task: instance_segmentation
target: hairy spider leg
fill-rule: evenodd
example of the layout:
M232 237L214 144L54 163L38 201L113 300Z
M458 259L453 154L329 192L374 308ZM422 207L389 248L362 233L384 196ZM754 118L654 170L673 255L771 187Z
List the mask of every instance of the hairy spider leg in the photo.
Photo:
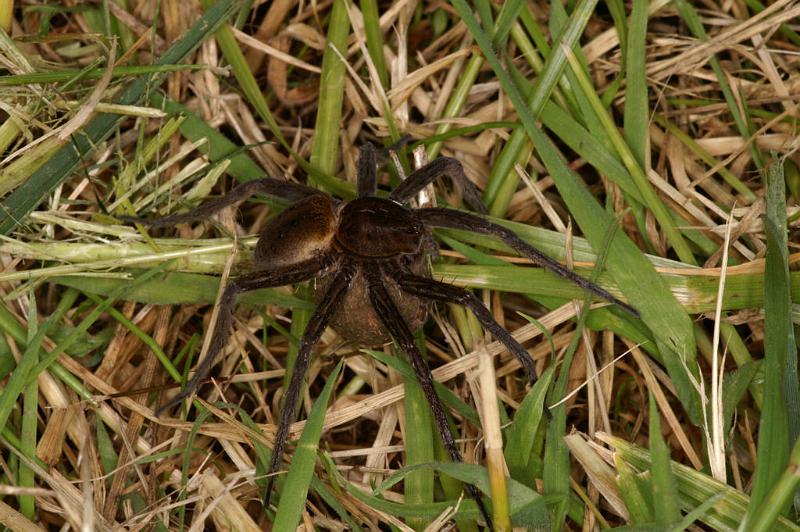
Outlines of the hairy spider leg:
M346 293L350 289L355 273L355 267L351 264L345 262L330 284L309 321L304 332L292 372L290 383L283 401L279 423L274 442L271 461L268 473L269 479L264 496L264 508L268 507L275 478L272 474L277 470L281 460L287 439L289 426L294 421L297 406L303 382L309 366L312 348L319 340L324 330L338 309Z
M531 384L536 381L537 375L534 362L527 350L516 341L511 334L498 324L490 312L473 293L463 288L404 272L399 272L394 277L400 287L403 291L421 298L462 305L468 308L475 316L483 327L487 330L509 350L521 363Z
M370 301L377 315L399 347L406 353L414 370L417 379L429 404L442 440L453 462L464 462L456 445L455 439L447 420L443 404L435 390L431 372L414 341L413 334L404 320L401 313L383 284L383 280L380 273L365 268L370 283L369 288ZM477 489L474 485L467 484L466 489L470 497L475 500L488 527L492 530L492 522Z
M286 200L292 203L314 194L319 194L319 191L308 186L273 178L264 178L243 183L239 185L223 196L203 203L189 212L157 218L144 218L124 216L117 217L122 221L130 223L137 223L154 228L170 227L179 224L206 220L212 215L228 206L244 200L256 194L262 194Z
M448 176L453 183L461 188L466 203L475 210L484 213L486 209L481 198L480 193L476 187L466 176L462 165L457 159L446 157L440 157L413 172L396 188L391 192L389 199L404 204L417 193L440 176Z
M374 196L377 188L377 156L375 147L371 143L367 143L360 148L357 166L357 181L358 197L363 197Z
M526 243L510 230L506 228L474 215L453 209L435 208L415 210L417 214L428 226L467 230L500 238L503 242L523 256L528 258L540 266L570 281L585 290L619 306L634 316L639 317L638 311L628 304L620 300L599 286L573 272L532 246Z
M197 367L193 376L180 393L168 401L155 412L157 416L190 396L207 376L220 352L224 349L230 336L233 320L233 312L237 296L241 293L263 288L293 284L305 281L317 275L324 266L322 260L316 259L301 263L274 269L255 272L232 280L226 287L220 299L219 308L214 330L214 336L206 356Z

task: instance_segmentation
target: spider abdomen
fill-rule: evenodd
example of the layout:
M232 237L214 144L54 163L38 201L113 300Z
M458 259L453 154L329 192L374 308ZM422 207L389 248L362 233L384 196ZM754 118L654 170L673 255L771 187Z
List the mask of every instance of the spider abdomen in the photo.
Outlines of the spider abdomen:
M342 337L364 347L372 347L379 346L391 341L391 337L382 324L370 301L368 282L361 268L358 268L353 283L343 299L339 309L331 319L330 326ZM419 328L427 319L429 305L427 301L402 291L391 278L384 276L384 284L412 332ZM420 255L412 258L409 270L419 276L430 277L430 270L425 255ZM313 284L314 298L318 302L325 293L330 283L331 276L317 278Z

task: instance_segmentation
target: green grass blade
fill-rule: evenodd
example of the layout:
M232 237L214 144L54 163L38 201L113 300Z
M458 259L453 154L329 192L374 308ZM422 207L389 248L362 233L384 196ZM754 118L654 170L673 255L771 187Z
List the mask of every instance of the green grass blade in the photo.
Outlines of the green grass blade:
M327 379L326 383L320 395L315 401L305 427L294 452L288 474L281 493L281 499L278 505L273 526L273 530L295 530L300 520L302 511L306 503L306 498L313 474L326 410L344 360L340 361Z
M728 81L725 71L716 55L711 55L708 59L728 107L741 136L745 140L750 139L753 134L746 117L742 113ZM704 42L709 40L701 21L693 5L685 0L676 0L675 4L682 18L694 35ZM762 155L756 143L748 141L747 145L756 166L762 168L764 163Z
M173 272L160 277L141 283L126 294L126 300L155 305L194 304L214 304L220 281L219 277L187 273ZM289 308L309 310L313 309L313 304L308 300L287 294L277 289L261 289L244 294L238 299L238 303L256 307L266 305L272 305ZM130 279L112 279L77 276L61 276L50 278L49 281L55 283L76 288L88 294L104 295L130 283Z
M459 116L465 105L470 91L474 84L480 71L483 61L482 57L476 53L470 57L448 102L443 112L443 119L453 118ZM428 146L428 154L430 161L438 156L443 143L440 140ZM446 120L436 127L436 136L445 134L452 129L452 123Z
M480 425L480 419L474 408L463 401L451 390L441 383L434 381L434 386L436 391L446 408L453 410L470 422L478 426ZM409 362L403 358L389 354L383 351L369 350L363 350L363 351L382 363L390 367L401 375L404 379L409 380L415 379L415 373Z
M695 265L696 261L692 252L683 236L676 226L672 216L663 202L659 199L645 175L645 169L635 159L629 148L620 134L609 113L603 108L602 103L591 85L591 81L571 50L564 49L570 66L580 85L583 90L583 95L588 99L601 122L605 133L610 140L633 179L645 203L657 220L668 241L682 261L691 265Z
M434 445L433 420L429 404L416 377L404 378L405 392L403 402L405 421L403 440L405 451L405 467L434 462ZM434 471L429 468L419 468L409 473L405 478L404 487L405 503L419 505L433 502L434 478ZM423 529L427 523L423 520L409 520L409 524L416 529ZM404 356L398 352L398 356Z
M646 156L649 145L649 123L650 111L648 105L646 73L646 40L648 16L647 12L648 0L634 0L630 22L630 30L628 34L626 61L626 86L624 116L624 137L635 159L642 168L646 168Z
M494 29L494 44L496 48L500 49L504 47L512 28L516 23L524 4L522 0L510 0L502 3L496 21Z
M71 309L78 295L77 291L71 290L64 294L56 308L45 322L39 326L36 334L28 345L10 378L6 383L0 397L0 427L5 427L9 416L19 396L29 381L28 376L39 362L38 349L51 328L63 318L67 311Z
M750 505L750 498L742 492L715 480L709 476L692 468L672 461L671 466L679 494L680 509L685 512L690 512L711 498L722 495L721 499L698 519L714 530L738 530ZM649 471L653 466L650 452L620 438L604 434L600 434L599 439L615 448L616 456L630 464L640 471ZM771 530L777 531L799 531L800 527L787 519L779 516Z
M678 492L670 466L670 450L663 438L661 430L661 419L652 392L649 396L649 438L652 467L652 474L651 478L653 493L654 514L656 523L665 529L669 524L679 521L681 516L679 509Z
M461 15L502 84L516 108L524 107L522 114L534 124L562 76L567 61L561 47L556 47L548 57L538 82L526 103L516 90L509 91L509 87L513 86L512 81L494 54L492 44L487 35L480 30L464 0L453 0L453 4ZM529 141L523 129L517 129L512 134L494 165L488 181L485 194L490 213L496 216L504 214L519 180L518 175L512 169L516 162L526 163L530 154L522 151ZM569 47L574 46L579 40L598 0L582 0L575 9L558 41Z
M792 452L788 466L765 498L763 502L752 514L749 520L743 521L740 530L754 532L767 532L774 529L775 523L779 516L782 509L787 507L792 498L796 496L797 490L800 483L800 444L800 440L796 440Z
M125 286L120 287L109 294L107 298L90 312L66 338L59 342L50 352L43 356L40 362L33 368L28 376L23 378L31 379L36 377L41 372L48 368L61 354L65 352L82 337L100 316L105 312L118 300L124 298L128 291L151 278L161 273L166 264L159 267L148 270L138 276L132 280Z
M72 81L79 74L81 80L99 80L105 73L103 68L95 68L85 72L72 69L60 70L56 72L42 72L26 74L0 76L0 87L10 87L33 84L46 84ZM112 79L158 74L165 74L183 71L195 72L208 69L205 65L183 64L162 64L151 65L115 66L112 71Z
M329 176L335 174L338 167L337 157L339 150L342 109L345 81L347 75L345 61L350 24L347 12L346 0L334 0L328 25L327 44L323 56L320 83L320 92L310 164Z
M540 377L528 393L515 414L513 422L505 430L505 457L511 477L523 482L528 465L533 450L538 428L541 422L545 398L554 374L554 366L550 366Z
M123 116L101 113L88 124L81 132L75 134L71 142L65 145L0 204L0 234L6 235L49 195L52 190L70 176L79 163L116 130ZM159 65L178 63L201 44L230 15L235 2L231 0L219 0L155 63ZM162 80L163 76L147 75L131 83L115 103L130 105L140 102L147 92L155 90Z
M33 381L26 386L23 395L23 401L20 437L21 449L26 456L35 456L36 451L38 416L38 396L39 392L38 381ZM38 326L38 316L36 300L31 290L29 299L28 332L28 345L34 349L26 354L32 358L31 363L38 363L40 343L35 342ZM34 471L20 460L18 474L17 485L23 488L32 488L36 485ZM18 499L19 503L19 511L29 519L33 519L35 514L35 498L30 495L20 495Z
M364 20L364 25L368 52L377 71L379 78L384 89L389 89L389 74L385 63L383 49L383 39L379 21L379 11L377 0L361 0L360 5Z
M217 129L213 128L204 120L184 105L166 98L160 94L155 93L150 96L151 103L167 112L171 116L180 116L184 117L180 127L181 135L192 142L207 138L207 143L200 147L199 151L207 155L210 162L217 163L227 158L231 161L225 172L239 181L247 181L264 177L264 170L251 158Z
M690 369L695 366L696 349L691 321L645 258L632 241L619 230L609 244L606 264L610 273L631 304L640 311L642 318L655 334L659 348L663 353L670 375L674 381L682 402L694 420L699 420L699 406L679 358L681 355ZM596 249L601 249L611 226L617 223L598 203L582 182L568 167L551 142L537 127L535 116L528 107L493 52L490 39L481 30L464 0L453 0L454 5L478 43L519 115L525 131L533 142L543 162L553 178L560 193L583 232Z
M775 485L787 464L790 440L790 429L796 429L797 421L788 422L789 408L796 409L797 377L795 372L791 391L785 388L788 358L792 358L796 367L797 352L794 342L790 310L789 279L787 250L785 188L782 164L774 159L766 170L767 188L767 211L764 221L767 238L767 248L764 293L764 352L764 402L759 430L756 471L752 494L752 506L747 514L751 516L761 506L768 493Z
M615 455L615 464L617 469L618 477L617 481L619 492L630 514L630 522L635 525L652 522L653 518L653 512L651 507L652 499L645 496L645 491L641 489L641 479L637 478L638 473L625 461Z

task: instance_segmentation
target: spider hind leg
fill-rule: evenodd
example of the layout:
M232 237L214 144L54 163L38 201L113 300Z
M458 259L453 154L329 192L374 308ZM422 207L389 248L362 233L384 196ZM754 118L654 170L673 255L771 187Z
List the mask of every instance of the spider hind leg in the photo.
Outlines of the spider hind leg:
M304 332L292 372L290 383L283 401L278 428L276 433L268 475L269 479L263 500L265 509L268 507L275 479L272 473L276 472L280 464L287 439L290 424L294 421L303 382L308 369L311 357L311 350L319 340L323 332L338 309L345 295L350 288L355 274L355 268L351 265L345 263L335 276L327 290L321 299Z
M484 328L490 332L494 338L503 343L506 347L521 363L531 384L536 381L537 376L534 362L527 350L516 341L511 334L498 324L487 308L483 304L473 293L463 288L407 273L399 273L395 278L402 290L417 297L462 305L468 308L475 316Z
M438 395L435 390L431 371L414 341L413 334L403 319L402 315L383 284L381 272L377 271L367 271L371 279L370 286L370 299L376 313L395 341L408 357L418 381L428 402L442 440L453 462L463 462L462 458L447 420L444 407ZM492 530L492 521L477 489L472 485L467 484L466 489L470 497L474 499L489 529Z

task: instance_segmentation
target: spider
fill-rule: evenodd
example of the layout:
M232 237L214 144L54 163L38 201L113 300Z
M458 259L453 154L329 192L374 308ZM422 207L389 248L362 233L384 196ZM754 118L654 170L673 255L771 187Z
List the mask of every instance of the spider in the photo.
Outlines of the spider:
M466 203L483 213L484 208L477 190L465 175L461 162L442 156L410 174L386 199L377 196L377 149L366 143L360 151L357 167L357 199L341 201L310 187L269 178L246 182L220 198L202 204L191 212L154 219L124 218L156 228L204 220L222 208L260 193L286 200L292 204L268 223L258 239L254 256L258 270L233 279L223 291L210 349L182 391L158 409L158 415L190 396L204 380L229 339L237 294L257 289L292 284L316 278L315 289L316 309L304 332L280 415L269 472L278 470L311 356L311 351L329 324L344 337L366 345L381 345L393 339L408 358L428 402L442 440L452 460L462 461L441 400L435 391L430 368L415 343L413 333L426 320L429 301L461 304L474 313L480 323L520 361L530 384L537 378L534 362L527 351L504 329L471 291L432 279L427 259L439 249L430 232L434 228L456 228L497 237L521 255L590 292L635 314L635 310L598 286L572 272L519 238L515 233L474 214L446 208L411 208L404 206L416 193L443 175L461 187ZM490 530L492 523L475 486L467 485L468 494L475 500ZM274 479L271 474L264 501L267 507Z

